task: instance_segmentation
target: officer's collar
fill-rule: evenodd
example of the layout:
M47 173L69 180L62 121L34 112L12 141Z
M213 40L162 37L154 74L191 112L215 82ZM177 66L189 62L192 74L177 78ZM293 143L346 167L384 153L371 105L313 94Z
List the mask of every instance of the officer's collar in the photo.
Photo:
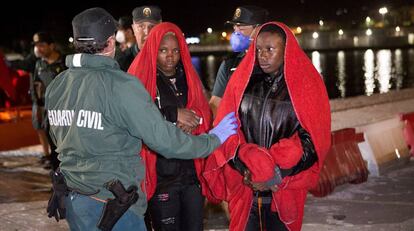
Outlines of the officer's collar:
M66 58L66 66L70 68L77 67L103 67L114 68L119 69L119 65L113 58L106 56L81 53L79 53L72 55L68 55Z
M236 57L241 58L242 58L246 55L247 51L246 49L245 51L239 52L237 53Z
M136 56L140 51L139 47L138 49L138 45L136 42L131 48L133 55Z

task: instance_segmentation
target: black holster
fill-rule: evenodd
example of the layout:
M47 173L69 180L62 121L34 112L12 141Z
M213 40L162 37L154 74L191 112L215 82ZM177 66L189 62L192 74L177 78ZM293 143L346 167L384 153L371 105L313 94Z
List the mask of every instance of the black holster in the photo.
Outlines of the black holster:
M110 231L116 223L129 208L132 205L137 202L139 196L137 192L138 188L134 185L131 185L126 191L122 183L118 180L111 180L103 186L112 192L115 197L114 199L108 199L103 209L103 211L99 221L97 227L103 231Z
M64 179L64 177L62 173L58 170L54 171L53 170L49 173L51 178L52 184L52 194L48 202L47 210L48 216L49 218L54 217L55 217L56 221L59 221L59 219L65 219L66 215L66 210L64 201L69 192L69 190Z

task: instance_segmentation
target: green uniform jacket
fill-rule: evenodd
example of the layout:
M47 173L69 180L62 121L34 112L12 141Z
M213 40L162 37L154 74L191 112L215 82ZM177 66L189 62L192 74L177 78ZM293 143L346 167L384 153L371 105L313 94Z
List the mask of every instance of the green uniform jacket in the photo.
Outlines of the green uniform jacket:
M204 135L196 136L188 135L163 118L158 109L141 83L136 77L122 72L114 59L105 56L84 54L77 54L66 57L66 65L70 68L57 76L47 89L46 94L46 107L51 127L50 131L56 145L59 154L60 166L69 187L88 193L100 190L95 196L102 199L113 198L113 194L103 188L103 184L115 178L119 179L126 188L133 184L139 187L139 201L130 208L137 214L141 215L145 212L147 199L140 187L145 175L145 167L140 156L140 151L143 143L156 152L161 153L168 158L174 158L189 159L208 156L221 143L216 135Z

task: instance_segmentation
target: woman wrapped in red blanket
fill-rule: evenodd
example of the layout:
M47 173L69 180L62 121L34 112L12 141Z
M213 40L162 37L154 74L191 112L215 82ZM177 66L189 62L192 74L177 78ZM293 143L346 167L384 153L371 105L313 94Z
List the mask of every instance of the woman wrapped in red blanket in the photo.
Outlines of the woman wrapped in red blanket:
M229 202L230 217L230 230L300 230L301 228L307 191L317 182L319 172L330 145L330 110L328 97L322 78L298 44L290 29L282 23L270 22L260 27L259 31L242 62L231 77L220 105L215 123L230 111L235 111L240 125L237 136L233 136L208 158L203 176L207 179L211 191L216 198Z

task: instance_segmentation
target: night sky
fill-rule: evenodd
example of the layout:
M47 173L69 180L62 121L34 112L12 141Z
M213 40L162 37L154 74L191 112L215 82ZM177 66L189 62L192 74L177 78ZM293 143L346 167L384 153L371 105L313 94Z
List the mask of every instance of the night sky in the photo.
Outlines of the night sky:
M83 1L75 0L66 2L61 0L55 2L37 1L30 3L24 3L15 0L7 4L7 7L1 6L2 12L0 16L0 26L2 33L0 37L0 46L10 46L19 39L30 39L35 31L46 30L53 31L56 37L63 39L71 36L71 20L78 13L85 9L98 6L106 9L116 18L125 15L130 15L134 7L146 4L154 4L161 7L164 21L170 21L176 23L188 35L196 35L210 27L214 30L223 30L225 21L231 19L236 6L252 4L268 8L272 19L294 26L306 23L316 23L319 19L343 22L348 22L365 18L369 11L385 6L389 8L405 5L414 5L414 0L254 0L246 1L206 0L180 1L176 0L160 1L123 1L119 0ZM346 9L346 13L342 12Z

